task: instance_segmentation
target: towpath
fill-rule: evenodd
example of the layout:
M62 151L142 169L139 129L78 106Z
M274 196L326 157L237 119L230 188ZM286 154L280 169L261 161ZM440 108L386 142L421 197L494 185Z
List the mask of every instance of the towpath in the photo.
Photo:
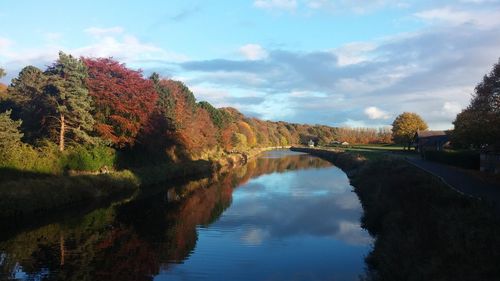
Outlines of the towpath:
M423 159L411 157L405 159L410 163L438 177L455 190L461 193L484 200L493 204L497 212L500 213L500 183L488 182L473 174L466 170L438 163L423 160Z

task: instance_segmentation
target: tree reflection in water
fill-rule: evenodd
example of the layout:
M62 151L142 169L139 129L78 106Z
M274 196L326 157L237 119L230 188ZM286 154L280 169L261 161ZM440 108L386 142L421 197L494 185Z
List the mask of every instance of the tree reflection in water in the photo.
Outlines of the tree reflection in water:
M0 278L37 279L47 278L53 280L151 280L155 275L169 270L171 266L185 261L193 252L198 239L197 227L209 226L219 219L221 215L231 204L234 189L245 184L251 179L265 174L278 173L295 170L330 167L331 164L318 158L300 154L283 154L279 152L272 152L249 162L245 166L205 179L191 182L169 189L160 187L148 188L148 192L130 201L118 203L110 207L96 210L80 218L46 225L36 229L20 233L6 241L0 242ZM288 232L297 230L275 228L270 230L275 235L284 235ZM320 225L316 227L310 226L312 232L321 232L325 230ZM231 220L221 222L226 228L230 226ZM248 233L247 240L252 241L252 233ZM168 198L179 198L169 202ZM339 202L339 206L349 203ZM350 228L347 222L343 227ZM277 223L270 220L265 223ZM288 225L289 228L300 227Z

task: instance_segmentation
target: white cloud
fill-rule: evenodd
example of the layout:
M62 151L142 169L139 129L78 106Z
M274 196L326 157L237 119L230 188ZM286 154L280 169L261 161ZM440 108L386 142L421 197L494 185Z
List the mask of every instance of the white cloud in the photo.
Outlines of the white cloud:
M45 46L35 49L18 49L13 42L7 39L0 38L0 58L9 68L18 69L27 65L31 64L36 66L43 67L54 60L60 50L76 56L103 57L112 57L127 63L142 62L149 60L160 60L172 62L180 62L188 59L186 56L168 51L151 43L142 42L134 36L127 34L117 34L114 36L96 36L88 45L77 48L70 48L60 43L58 39L62 36L58 33L47 33L45 37L48 41ZM122 29L117 27L100 29L90 28L85 30L86 33L99 34L122 33Z
M368 1L364 0L306 0L306 6L311 9L316 10L327 11L336 13L351 12L358 14L365 14L388 6L400 8L407 8L411 5L407 2L396 0L372 0Z
M390 118L390 114L374 106L370 106L370 107L365 108L364 113L369 119L375 120L379 119L383 119L385 120Z
M443 111L449 115L454 116L455 116L462 111L462 106L457 102L445 102L442 107Z
M271 9L283 10L292 11L296 9L298 4L296 0L254 0L253 5L258 8L273 10Z
M338 61L336 63L340 66L345 66L360 63L369 60L370 56L370 52L376 48L375 44L367 42L352 42L354 43L349 43L342 46L331 51L337 56Z
M112 35L120 34L124 32L124 29L121 27L117 26L115 27L104 28L98 27L90 27L84 30L85 32L86 33L96 37Z
M239 51L246 59L251 60L259 60L264 59L268 57L268 54L266 50L259 45L257 44L248 44L239 48Z
M245 243L249 245L256 246L262 244L262 243L269 235L267 231L257 228L252 228L247 231L241 238L241 240Z
M485 28L496 26L500 24L500 18L498 15L500 11L498 8L496 9L485 11L487 10L467 10L467 11L449 7L445 7L443 8L439 8L422 11L414 14L417 18L432 23L443 23L453 25L457 25L470 24Z

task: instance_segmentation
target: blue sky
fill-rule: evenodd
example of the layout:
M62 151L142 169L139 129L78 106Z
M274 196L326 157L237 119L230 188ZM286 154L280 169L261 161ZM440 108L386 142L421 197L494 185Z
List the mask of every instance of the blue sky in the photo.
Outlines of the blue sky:
M405 111L418 112L434 130L450 128L455 115L467 105L474 87L500 58L500 2L495 0L428 1L356 0L301 0L171 1L81 1L77 4L66 1L16 1L4 0L0 12L0 65L10 74L1 81L7 83L24 66L31 64L42 68L54 60L60 50L76 55L112 57L124 62L130 67L143 69L145 74L156 71L164 76L184 81L193 91L199 100L206 100L217 106L232 106L249 115L265 119L339 126L360 126L375 127L389 125L398 113Z

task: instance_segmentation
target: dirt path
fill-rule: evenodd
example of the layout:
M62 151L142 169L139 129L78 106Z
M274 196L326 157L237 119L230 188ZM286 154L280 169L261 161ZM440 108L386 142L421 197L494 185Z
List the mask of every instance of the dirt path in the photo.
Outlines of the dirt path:
M482 199L493 204L497 212L500 213L500 183L492 183L486 182L462 169L442 164L427 161L417 158L406 158L406 161L440 178L453 189L463 194Z

